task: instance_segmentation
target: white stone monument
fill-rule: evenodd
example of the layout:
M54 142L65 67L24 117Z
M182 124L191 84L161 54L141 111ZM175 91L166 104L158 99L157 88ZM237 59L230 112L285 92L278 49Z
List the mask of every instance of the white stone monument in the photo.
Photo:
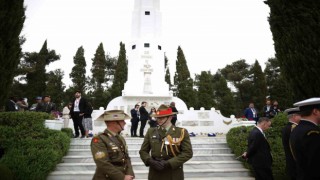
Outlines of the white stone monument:
M161 38L161 23L160 0L135 0L134 5L134 9L132 15L132 39L127 49L128 57L128 76L121 96L114 99L107 105L107 110L118 109L123 110L130 115L130 111L135 105L144 101L148 102L147 111L152 107L158 108L162 104L170 105L170 102L174 101L179 112L177 126L186 127L188 131L200 134L213 133L226 133L232 125L238 123L235 118L227 118L221 115L219 111L214 109L208 110L201 109L199 110L187 109L186 105L181 99L174 97L171 91L169 91L169 86L165 81L165 61L163 49L164 45ZM94 132L102 131L105 127L105 125L95 123ZM105 110L95 110L93 114L93 119L97 118ZM127 120L127 126L124 132L125 134L129 134L131 125L130 120Z

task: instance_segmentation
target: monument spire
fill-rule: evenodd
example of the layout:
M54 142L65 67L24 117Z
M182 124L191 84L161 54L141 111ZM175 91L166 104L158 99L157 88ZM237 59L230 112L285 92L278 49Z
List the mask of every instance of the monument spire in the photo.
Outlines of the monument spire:
M160 0L135 0L132 15L131 43L130 41L127 51L128 53L128 77L123 90L123 96L172 96L172 94L169 90L169 86L165 81L165 69L163 45L161 37L161 23Z

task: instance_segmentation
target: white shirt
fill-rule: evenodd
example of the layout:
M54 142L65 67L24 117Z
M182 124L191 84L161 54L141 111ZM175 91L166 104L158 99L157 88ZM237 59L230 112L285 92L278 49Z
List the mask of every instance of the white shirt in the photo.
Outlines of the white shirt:
M260 127L256 126L261 132L263 135L264 137L265 135L263 131Z
M253 117L257 117L256 112L254 108L251 108L252 114L253 112Z
M80 98L76 98L76 99L74 103L74 112L80 112L79 105L79 104L81 97Z

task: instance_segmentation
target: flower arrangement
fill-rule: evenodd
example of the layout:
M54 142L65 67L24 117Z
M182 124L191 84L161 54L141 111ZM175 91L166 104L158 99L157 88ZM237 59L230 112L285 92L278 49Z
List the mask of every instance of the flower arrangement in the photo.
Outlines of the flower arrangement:
M239 118L235 119L239 122L244 121L248 121L248 119L244 117Z

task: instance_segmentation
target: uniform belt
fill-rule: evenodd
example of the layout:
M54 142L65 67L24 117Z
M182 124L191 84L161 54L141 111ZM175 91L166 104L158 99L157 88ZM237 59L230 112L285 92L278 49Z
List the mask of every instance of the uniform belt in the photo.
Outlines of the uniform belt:
M116 166L124 166L126 164L122 162L112 162L110 163Z
M167 158L161 157L156 157L152 156L153 159L156 160L168 160L172 158L173 157L165 157Z

